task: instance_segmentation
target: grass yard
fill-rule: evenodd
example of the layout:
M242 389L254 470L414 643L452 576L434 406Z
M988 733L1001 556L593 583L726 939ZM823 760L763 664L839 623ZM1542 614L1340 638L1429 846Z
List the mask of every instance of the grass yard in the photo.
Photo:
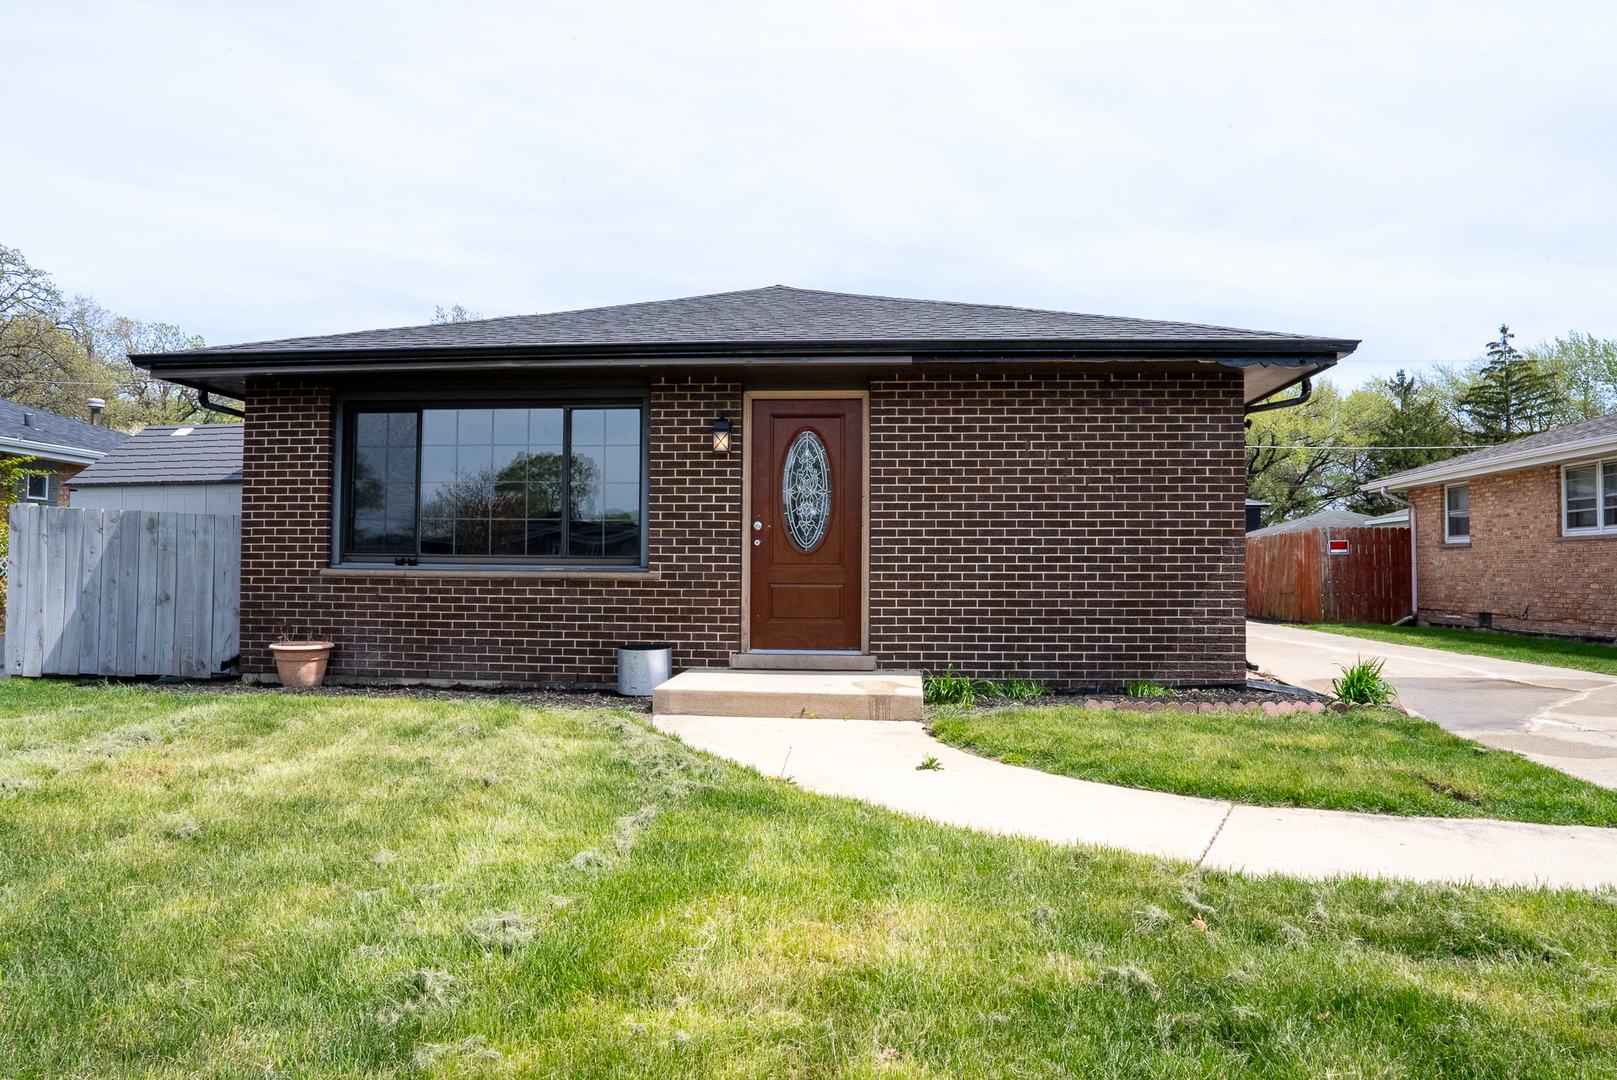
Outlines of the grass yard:
M696 754L619 713L527 710L501 701L178 695L8 680L0 694L0 1074L51 1077L509 1076L542 1077L1610 1077L1617 1064L1617 895L1241 878L1143 857L979 835L820 796Z
M1484 817L1557 824L1617 826L1617 794L1504 751L1490 750L1448 733L1436 724L1385 709L1285 714L1149 712L1025 706L986 711L940 710L931 721L932 732L943 742L980 755L1059 774L1132 787L1272 806L1295 806L1419 816Z
M1479 656L1567 668L1617 676L1617 647L1571 641L1439 627L1396 627L1379 624L1306 624L1301 628L1389 643L1423 647Z

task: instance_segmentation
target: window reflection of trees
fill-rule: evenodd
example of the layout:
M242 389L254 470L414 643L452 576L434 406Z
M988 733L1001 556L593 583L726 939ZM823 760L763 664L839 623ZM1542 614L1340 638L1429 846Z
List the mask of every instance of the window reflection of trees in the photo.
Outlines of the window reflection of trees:
M421 516L428 525L423 540L431 538L432 548L439 553L515 555L560 555L562 454L551 452L522 452L502 467L491 464L475 470L457 470L454 480L431 485L430 496L423 500ZM570 500L575 521L599 521L600 466L588 457L573 455L571 467ZM632 521L632 514L609 515Z
M388 551L415 545L415 464L416 418L414 414L362 414L356 425L357 433L352 475L353 549L363 551Z

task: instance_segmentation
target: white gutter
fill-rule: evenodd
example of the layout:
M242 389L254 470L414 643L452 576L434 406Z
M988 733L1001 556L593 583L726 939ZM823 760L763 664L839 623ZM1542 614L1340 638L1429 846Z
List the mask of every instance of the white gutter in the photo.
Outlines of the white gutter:
M37 457L64 463L89 465L105 457L106 453L65 446L9 437L0 436L0 453L6 453L18 456Z
M1464 456L1444 463L1442 467L1400 481L1398 474L1361 485L1360 490L1367 492L1388 491L1408 492L1411 488L1549 464L1562 464L1583 457L1596 457L1617 452L1617 437L1605 435L1511 453L1466 465Z

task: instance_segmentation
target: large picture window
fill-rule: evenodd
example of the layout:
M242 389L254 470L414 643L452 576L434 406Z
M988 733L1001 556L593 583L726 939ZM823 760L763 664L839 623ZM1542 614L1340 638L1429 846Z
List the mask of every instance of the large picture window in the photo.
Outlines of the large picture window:
M1595 533L1617 533L1617 459L1607 461L1566 467L1563 473L1563 531L1568 534Z
M642 557L644 463L641 407L553 407L519 408L350 408L346 421L343 556L357 561L411 559L433 562L498 562L639 564Z

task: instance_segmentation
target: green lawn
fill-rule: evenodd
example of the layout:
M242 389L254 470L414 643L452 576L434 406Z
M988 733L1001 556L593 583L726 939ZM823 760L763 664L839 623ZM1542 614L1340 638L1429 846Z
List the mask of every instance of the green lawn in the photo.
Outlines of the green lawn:
M980 835L818 796L696 754L623 714L532 710L497 701L181 695L8 680L0 688L0 1071L17 1076L1031 1077L1610 1077L1617 1062L1617 895L1241 878L1151 858Z
M1121 785L1263 805L1311 807L1407 815L1498 818L1545 823L1617 826L1617 794L1504 751L1492 751L1450 734L1436 724L1384 709L1288 714L1145 712L1037 706L980 711L940 710L930 724L939 740L967 751L1048 772Z
M1459 653L1581 670L1617 676L1617 647L1570 641L1438 627L1396 627L1379 624L1307 624L1302 628L1390 643L1424 647Z

